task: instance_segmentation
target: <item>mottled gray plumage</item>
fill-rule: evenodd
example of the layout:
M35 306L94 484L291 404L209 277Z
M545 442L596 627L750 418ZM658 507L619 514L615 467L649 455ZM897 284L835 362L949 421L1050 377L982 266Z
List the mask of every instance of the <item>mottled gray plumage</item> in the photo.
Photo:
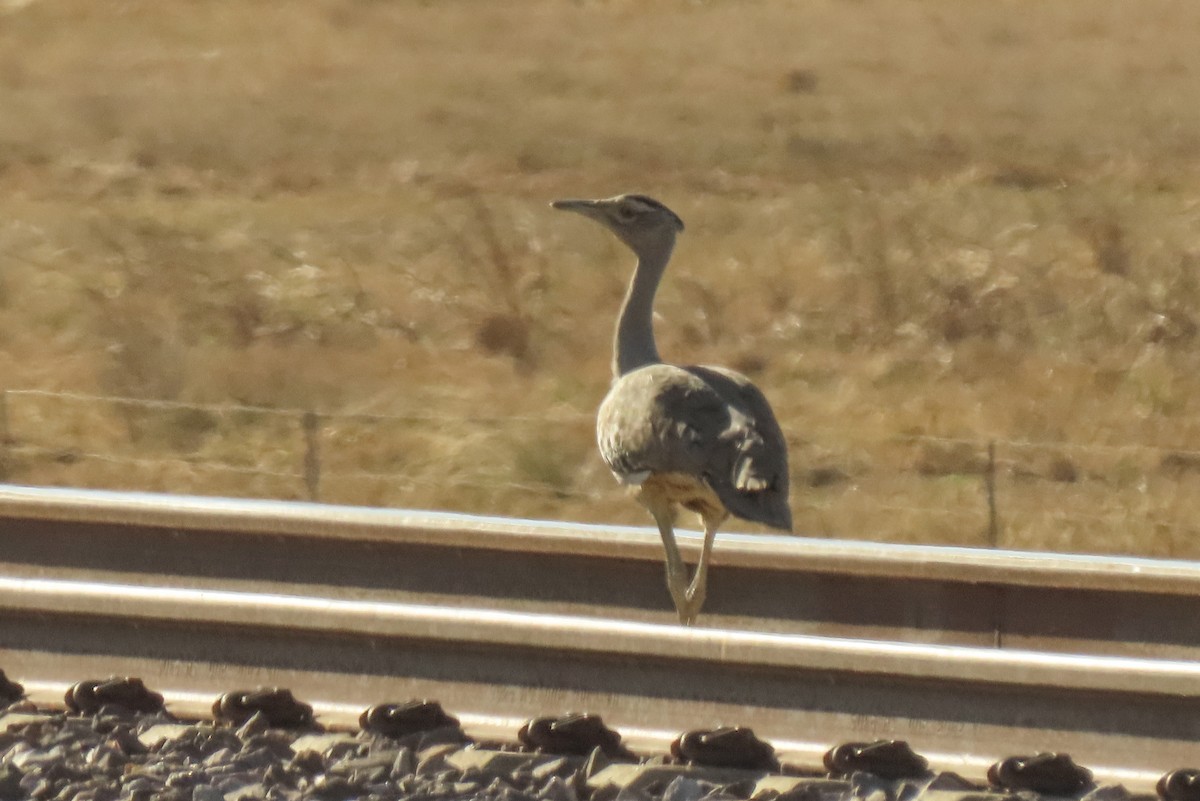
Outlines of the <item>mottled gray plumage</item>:
M679 366L662 363L655 344L652 321L654 295L683 223L677 215L661 203L642 195L624 195L608 199L556 201L554 207L579 213L604 225L633 250L639 259L617 322L613 361L614 382L598 413L597 434L601 455L619 481L628 486L656 519L666 550L668 587L683 623L692 623L704 602L708 561L718 526L731 515L790 532L792 524L788 500L788 466L785 440L765 396L744 376L721 367ZM690 583L674 537L674 520L680 506L700 515L706 535L699 562Z

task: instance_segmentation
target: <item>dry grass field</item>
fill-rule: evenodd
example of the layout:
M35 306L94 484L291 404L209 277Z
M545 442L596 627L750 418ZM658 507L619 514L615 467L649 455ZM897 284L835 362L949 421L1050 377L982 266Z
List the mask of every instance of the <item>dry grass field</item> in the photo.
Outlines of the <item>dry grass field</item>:
M551 198L642 191L669 203L689 224L658 299L660 350L674 361L724 363L747 372L766 389L791 440L797 530L810 535L961 544L985 544L984 447L995 439L1001 545L1200 558L1200 6L1173 0L962 3L956 0L417 1L0 0L0 388L319 411L323 500L644 525L645 513L618 494L592 447L591 415L607 387L611 327L631 258L598 228L546 208ZM10 392L0 474L12 482L303 498L304 441L298 417L251 410L161 409Z

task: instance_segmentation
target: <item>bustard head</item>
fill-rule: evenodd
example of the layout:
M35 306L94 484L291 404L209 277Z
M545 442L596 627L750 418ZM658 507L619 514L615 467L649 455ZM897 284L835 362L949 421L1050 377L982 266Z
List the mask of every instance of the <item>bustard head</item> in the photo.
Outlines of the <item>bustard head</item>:
M558 200L551 204L554 208L577 212L603 225L613 232L618 238L639 255L649 249L672 245L676 234L684 230L684 224L678 216L663 204L645 195L625 194L611 198L592 200Z

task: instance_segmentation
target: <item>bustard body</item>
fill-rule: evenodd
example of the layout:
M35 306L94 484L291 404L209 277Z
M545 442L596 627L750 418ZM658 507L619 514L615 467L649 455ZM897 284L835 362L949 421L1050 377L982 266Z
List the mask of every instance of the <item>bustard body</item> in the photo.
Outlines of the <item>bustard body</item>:
M677 215L655 200L639 195L624 195L609 199L557 201L554 207L576 211L608 227L638 256L638 262L617 322L613 361L614 383L599 408L596 436L603 459L615 475L653 515L662 536L667 560L667 585L682 622L693 623L704 601L709 557L717 529L730 515L791 531L786 444L774 414L762 393L744 375L719 367L663 364L655 345L652 322L653 298L682 224ZM679 507L698 514L706 532L700 559L690 582L675 540L673 527Z

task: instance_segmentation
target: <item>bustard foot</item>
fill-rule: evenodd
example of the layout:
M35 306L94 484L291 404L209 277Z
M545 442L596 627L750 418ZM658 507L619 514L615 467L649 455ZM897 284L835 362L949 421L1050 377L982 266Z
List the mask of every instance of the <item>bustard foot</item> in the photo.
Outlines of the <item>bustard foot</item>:
M702 585L697 587L694 581L684 593L684 600L683 605L677 602L676 606L682 623L687 626L694 625L704 603L706 594L706 587Z
M706 586L693 580L690 585L686 583L686 575L669 576L668 588L682 624L688 626L693 625L704 603L706 595Z
M689 585L687 573L684 569L674 570L668 568L667 579L668 589L682 624L687 625L692 625L699 610L699 605L693 601L694 594L693 588Z
M677 610L681 624L689 627L694 626L699 615L701 604L688 604L681 607L677 605Z

